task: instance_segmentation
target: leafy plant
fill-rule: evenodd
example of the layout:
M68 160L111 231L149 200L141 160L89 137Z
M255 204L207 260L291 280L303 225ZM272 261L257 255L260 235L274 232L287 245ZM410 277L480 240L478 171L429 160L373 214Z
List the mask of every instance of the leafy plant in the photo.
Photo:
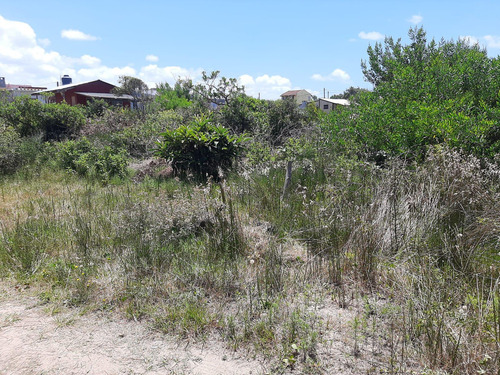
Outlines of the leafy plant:
M163 140L158 142L155 155L165 159L172 163L172 167L177 174L185 177L191 174L197 179L201 180L205 180L210 177L216 180L219 180L219 170L226 173L232 166L234 161L239 154L241 150L244 137L230 135L228 129L221 126L213 124L211 117L202 115L196 118L188 125L161 133Z
M125 150L121 149L115 149L109 146L105 146L100 148L93 145L89 140L84 137L77 141L72 140L62 143L58 147L58 158L60 166L66 169L72 170L83 176L95 177L103 181L108 181L112 176L125 177L127 169L127 156Z
M85 118L80 108L63 103L57 104L44 104L27 96L17 98L6 105L0 106L0 116L19 133L20 137L24 137L42 133L44 140L61 140L62 138L76 134L83 126L85 122Z

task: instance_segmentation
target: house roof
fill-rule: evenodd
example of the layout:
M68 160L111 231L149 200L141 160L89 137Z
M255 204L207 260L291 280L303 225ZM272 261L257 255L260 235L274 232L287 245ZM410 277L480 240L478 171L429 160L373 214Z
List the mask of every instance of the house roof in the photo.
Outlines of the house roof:
M116 86L107 82L106 82L99 79L97 80L88 81L86 82L74 83L58 86L54 88L50 89L41 90L35 93L35 94L47 92L59 92L64 91L70 88L72 88L91 83L97 82L101 82L107 84L111 86L116 87Z
M15 90L13 89L22 90L32 91L37 90L43 90L47 88L43 87L36 87L29 85L10 84L6 84L6 85L5 89L10 90Z
M299 92L303 90L290 90L280 95L283 97L284 96L294 96Z
M349 106L350 104L350 102L346 99L333 99L325 98L321 98L317 100L320 101L324 101L328 102L332 104L342 105L345 106Z
M82 92L74 92L77 94L82 95L88 97L94 98L111 99L119 99L134 100L134 97L130 95L126 94L122 95L117 95L110 93L102 93Z

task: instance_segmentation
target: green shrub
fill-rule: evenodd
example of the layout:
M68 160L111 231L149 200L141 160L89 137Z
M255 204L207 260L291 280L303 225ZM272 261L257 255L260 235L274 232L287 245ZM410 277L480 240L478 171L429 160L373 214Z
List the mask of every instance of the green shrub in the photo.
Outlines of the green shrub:
M14 99L13 101L0 106L0 116L5 120L7 124L11 126L23 137L32 135L39 132L40 124L42 119L43 105L41 102L32 99L28 96L22 96Z
M42 118L40 127L44 134L44 140L60 140L65 137L78 133L85 123L85 118L80 108L63 103L58 104L46 104L43 109Z
M94 118L101 117L105 114L107 109L109 109L110 106L105 100L101 99L94 99L89 101L88 101L86 106L82 108L84 112L86 117L90 118Z
M21 163L21 154L20 150L21 142L20 138L18 134L13 127L5 125L6 124L0 122L0 174L4 174L14 172Z
M85 117L80 108L69 105L65 103L55 104L44 104L27 96L17 98L12 102L0 107L0 116L23 137L31 136L42 132L44 140L59 140L63 138L77 133L83 126L85 122Z
M107 181L113 176L125 177L127 172L127 155L124 149L116 149L109 146L97 147L92 144L87 138L84 137L79 140L72 140L59 144L57 153L59 165L63 168L74 171L82 176L94 177L102 181Z
M171 163L175 173L185 177L191 173L197 179L204 180L211 177L218 181L219 175L219 169L225 172L231 168L235 159L238 155L242 147L243 136L234 136L230 135L228 130L222 126L213 124L210 117L201 116L195 118L191 124L161 133L163 140L157 143L155 155L165 159Z

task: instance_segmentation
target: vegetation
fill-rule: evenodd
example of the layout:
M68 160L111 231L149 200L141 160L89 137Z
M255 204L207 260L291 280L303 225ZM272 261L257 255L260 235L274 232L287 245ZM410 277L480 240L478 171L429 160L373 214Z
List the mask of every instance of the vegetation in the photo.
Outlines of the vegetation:
M185 176L191 173L199 180L205 180L209 177L218 180L220 174L228 171L231 167L241 148L241 144L243 140L243 136L231 136L226 128L212 124L210 117L197 117L188 126L181 126L173 130L168 130L160 134L164 139L159 142L155 155L163 158L172 164L172 167L176 173Z
M500 275L499 104L498 59L463 41L427 41L424 29L411 29L409 46L390 38L368 49L368 59L361 68L374 87L373 91L345 90L354 106L325 114L311 107L299 111L291 101L264 101L246 97L231 78L217 81L219 72L204 75L203 89L185 81L159 87L157 103L139 112L98 106L93 110L61 105L46 105L24 98L0 104L0 278L29 285L45 302L61 307L117 312L148 323L157 330L199 340L217 337L235 351L264 358L270 373L336 373L338 361L352 373L429 374L495 374L500 372ZM283 195L286 168L294 162L288 193ZM216 108L207 104L207 99L222 98L227 103ZM169 163L152 160L153 154Z

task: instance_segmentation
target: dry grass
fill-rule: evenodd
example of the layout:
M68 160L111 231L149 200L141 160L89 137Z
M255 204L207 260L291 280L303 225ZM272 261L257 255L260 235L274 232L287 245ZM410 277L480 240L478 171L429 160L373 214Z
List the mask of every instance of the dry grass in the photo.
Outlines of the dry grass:
M286 202L279 201L284 174L282 169L254 170L250 179L230 179L228 183L197 186L174 180L159 181L149 178L139 182L102 186L54 172L44 172L29 181L13 178L3 181L0 208L4 216L0 254L2 275L36 285L42 298L53 305L82 306L89 310L117 311L132 319L144 320L162 332L175 333L187 340L202 340L216 336L234 350L265 357L273 372L346 373L426 373L495 373L499 368L499 225L496 169L450 151L436 150L423 165L410 167L398 160L383 170L364 163L340 161L330 170L321 170L314 163L298 167Z

